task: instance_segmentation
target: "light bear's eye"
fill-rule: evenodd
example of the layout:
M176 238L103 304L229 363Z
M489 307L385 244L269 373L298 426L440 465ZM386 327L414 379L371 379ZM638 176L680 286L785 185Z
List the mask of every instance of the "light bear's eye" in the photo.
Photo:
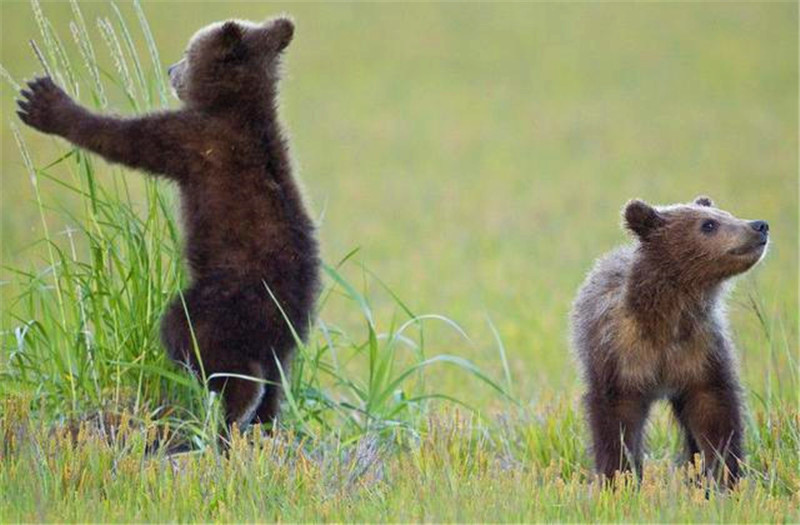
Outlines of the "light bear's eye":
M702 222L701 229L702 231L707 234L713 233L718 227L718 222L712 219L708 219Z

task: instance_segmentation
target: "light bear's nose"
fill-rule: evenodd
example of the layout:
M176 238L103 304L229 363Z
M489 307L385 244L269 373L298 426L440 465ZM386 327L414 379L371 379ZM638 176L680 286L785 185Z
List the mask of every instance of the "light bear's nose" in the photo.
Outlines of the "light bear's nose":
M767 234L769 230L769 226L767 222L760 220L756 220L749 223L752 229L758 232L763 234Z

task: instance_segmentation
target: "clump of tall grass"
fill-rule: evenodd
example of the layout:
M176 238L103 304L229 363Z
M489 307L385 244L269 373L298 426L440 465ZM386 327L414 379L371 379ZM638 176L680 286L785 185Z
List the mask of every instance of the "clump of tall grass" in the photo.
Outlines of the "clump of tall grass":
M3 355L0 372L0 394L26 395L36 409L70 419L92 412L131 413L135 418L168 422L201 445L213 442L219 426L218 401L202 382L169 363L158 341L158 320L168 300L178 292L185 278L180 259L180 234L174 219L174 199L169 189L157 180L98 163L97 159L60 141L61 153L54 159L40 160L26 142L27 131L9 123L34 190L44 236L39 244L45 256L45 266L34 270L9 268L18 293L3 316ZM373 314L368 299L340 273L349 256L335 266L326 266L328 281L320 309L332 294L345 296L363 318L364 334L352 335L322 319L308 343L300 345L291 371L281 371L286 407L282 425L302 435L334 434L351 442L365 435L392 435L399 430L411 430L430 400L461 401L430 389L423 380L428 367L451 365L506 398L506 390L470 362L454 355L426 355L424 325L434 322L443 323L468 340L456 323L440 315L416 315L387 288L403 319L384 331ZM133 2L138 27L131 26L116 5L110 4L111 15L97 18L96 31L112 65L100 63L90 30L76 1L71 1L73 20L68 23L74 46L66 46L36 0L31 3L41 36L30 44L44 71L84 104L104 111L117 102L133 113L167 107L166 89L157 47L140 4ZM45 199L44 184L59 189L55 196L77 200L78 206L67 208ZM68 225L64 231L53 231L50 222L54 213ZM148 57L141 56L133 32L141 33ZM16 91L20 83L3 70L3 75Z

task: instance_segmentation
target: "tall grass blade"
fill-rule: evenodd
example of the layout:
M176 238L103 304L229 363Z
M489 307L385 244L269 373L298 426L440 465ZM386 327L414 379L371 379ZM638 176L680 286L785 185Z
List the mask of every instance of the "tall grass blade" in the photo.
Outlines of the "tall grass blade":
M140 3L139 0L134 0L133 5L146 41L147 47L150 54L154 70L156 82L156 88L158 93L162 109L168 106L165 80L162 70L162 65L160 60L159 53L148 22Z

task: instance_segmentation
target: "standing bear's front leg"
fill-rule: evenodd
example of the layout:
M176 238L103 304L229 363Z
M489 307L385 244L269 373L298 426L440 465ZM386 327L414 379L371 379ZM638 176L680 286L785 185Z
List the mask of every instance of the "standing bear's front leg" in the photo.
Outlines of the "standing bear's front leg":
M126 118L98 115L79 105L47 76L27 83L27 88L21 91L17 114L24 123L44 133L60 136L80 147L102 156L105 160L179 180L185 178L192 166L202 162L202 157L195 152L204 141L201 127L191 113L183 111L157 113L141 117Z
M44 133L66 137L70 127L85 111L78 105L60 88L48 77L41 77L27 83L27 89L23 89L20 94L23 98L17 100L18 109L17 114L24 123Z

